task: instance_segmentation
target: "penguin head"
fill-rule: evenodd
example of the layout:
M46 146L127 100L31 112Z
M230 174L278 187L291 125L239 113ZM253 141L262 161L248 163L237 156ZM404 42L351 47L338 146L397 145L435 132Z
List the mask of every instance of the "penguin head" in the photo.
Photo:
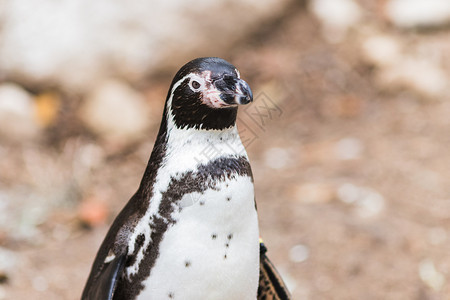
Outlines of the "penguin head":
M177 128L190 128L212 130L221 130L234 126L236 121L237 109L238 106L247 104L253 101L253 97L252 92L249 86L244 80L240 79L239 71L231 64L224 60L219 58L208 57L194 59L186 64L178 71L173 80L169 92L166 103L166 109L167 117L171 118Z

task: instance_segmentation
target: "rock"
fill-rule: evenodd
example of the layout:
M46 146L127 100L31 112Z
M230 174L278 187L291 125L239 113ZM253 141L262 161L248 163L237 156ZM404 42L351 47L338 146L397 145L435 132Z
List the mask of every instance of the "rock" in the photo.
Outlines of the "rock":
M36 109L36 114L37 120L42 127L48 127L52 125L56 121L59 111L61 104L61 100L59 96L55 93L46 92L48 93L43 93L35 97Z
M399 40L394 37L386 35L377 34L369 36L363 43L363 48L362 46L363 53L366 59L372 64L378 67L383 67L390 66L394 65L400 61L402 57L401 46Z
M194 57L211 53L223 54L237 41L253 30L267 18L272 18L283 11L290 0L275 1L235 0L208 1L202 0L194 3L178 0L168 2L148 1L134 1L128 2L101 0L93 2L88 0L70 1L61 3L50 0L17 1L0 1L0 41L0 70L7 78L13 76L30 85L56 86L78 92L85 92L90 90L103 80L111 76L122 77L132 80L139 80L149 73L169 67L177 68Z
M106 202L106 201L98 199L94 197L90 197L82 201L79 208L79 219L82 223L87 225L93 227L104 224L109 214L108 208Z
M358 23L362 16L362 11L358 3L352 0L314 0L310 2L310 11L320 20L324 27L324 34L327 39L332 42L337 42L342 40L349 29Z
M350 205L353 207L353 211L358 217L365 218L372 218L376 217L384 210L385 206L385 200L383 196L374 190L370 188L364 187L360 187L350 183L345 183L339 187L337 191L337 195L338 199L345 203Z
M337 193L338 199L347 204L351 204L358 200L360 196L360 189L356 186L350 183L345 183L338 188Z
M335 154L338 159L343 160L352 160L360 158L364 147L363 146L362 142L358 139L350 137L346 138L344 138L338 141L336 145L335 146Z
M21 141L36 138L40 131L40 129L36 122L35 115L35 107L31 95L18 85L11 83L4 83L0 85L0 134L12 140Z
M267 166L273 169L281 169L287 167L291 160L291 158L288 150L281 148L275 147L267 150L264 154L264 161L266 165Z
M309 255L309 249L305 245L299 244L292 247L289 252L289 257L291 261L297 263L302 262L308 259Z
M445 276L437 270L433 262L429 259L424 259L426 260L421 261L419 265L419 276L420 278L427 286L436 291L440 291L444 285L445 283Z
M102 84L90 94L86 98L80 110L80 117L87 126L94 132L107 140L123 143L127 143L133 141L144 134L150 123L149 112L143 96L122 82L114 80L109 80Z
M450 74L444 69L445 62L442 58L446 50L441 46L415 44L406 47L405 43L401 38L387 35L375 34L367 37L363 43L363 54L368 63L373 64L376 68L376 81L381 88L388 90L395 90L408 89L417 93L424 97L434 99L438 99L446 97L448 93L447 88L450 84Z
M398 27L406 28L425 27L425 28L432 27L437 27L445 25L450 22L450 1L446 0L389 0L386 5L386 14L389 20Z
M450 78L446 71L436 62L432 62L426 58L410 57L406 57L395 64L381 70L377 77L379 84L380 84L388 89L398 88L396 89L406 88L414 91L425 97L437 100L447 95L447 88L450 84Z
M7 274L13 271L17 268L17 255L13 252L4 248L0 248L0 272L3 273Z
M369 189L365 189L362 197L356 202L357 206L355 211L359 217L364 218L371 218L376 217L383 211L385 206L385 202L384 198L380 194L373 190Z
M9 282L10 278L10 274L14 273L18 267L18 259L17 254L9 250L0 247L0 285L4 284ZM4 299L1 296L1 291L0 294L0 299Z

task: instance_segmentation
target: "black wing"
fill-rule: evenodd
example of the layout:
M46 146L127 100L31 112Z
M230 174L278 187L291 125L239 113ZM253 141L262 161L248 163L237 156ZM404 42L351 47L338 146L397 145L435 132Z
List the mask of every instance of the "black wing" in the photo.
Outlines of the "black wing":
M126 255L122 255L117 257L110 262L104 265L104 267L96 280L95 284L88 286L89 290L85 290L82 298L84 300L112 300L119 277L120 279L120 274L122 273L125 261Z
M92 266L90 274L82 294L81 300L111 300L114 294L118 282L124 270L127 257L127 249L128 237L131 233L132 226L128 223L133 223L137 217L135 213L138 207L136 203L139 198L135 194L130 200L114 221L99 250ZM115 254L114 259L108 262L104 260L111 254Z
M260 246L260 274L258 291L257 298L259 300L288 300L292 298L284 282L271 262L266 255L267 249L261 241Z

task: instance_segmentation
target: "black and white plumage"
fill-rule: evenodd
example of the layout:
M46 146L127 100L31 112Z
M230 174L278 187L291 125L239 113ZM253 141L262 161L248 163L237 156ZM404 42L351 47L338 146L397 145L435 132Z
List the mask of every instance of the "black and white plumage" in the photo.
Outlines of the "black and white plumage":
M248 158L235 126L238 105L247 104L253 100L252 93L247 83L241 79L236 68L224 60L217 58L198 58L184 65L177 73L169 89L160 129L150 159L139 188L115 220L99 249L81 299L257 299L289 299L289 295L281 279L269 274L277 274L265 255L265 251L260 252L258 222L254 199L253 178Z

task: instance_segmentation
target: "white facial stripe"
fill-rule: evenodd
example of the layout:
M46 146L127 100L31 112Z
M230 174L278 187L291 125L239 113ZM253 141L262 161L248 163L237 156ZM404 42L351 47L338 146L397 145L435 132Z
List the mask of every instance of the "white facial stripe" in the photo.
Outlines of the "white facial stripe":
M192 73L190 73L186 75L174 84L171 90L169 100L168 98L167 105L167 113L168 115L166 116L168 120L168 131L170 131L172 127L176 127L175 126L171 109L173 97L175 90L187 79L193 78L191 77L196 74Z
M171 100L173 96L174 91L188 78L192 78L192 76L196 74L193 73L189 73L174 84L171 91L171 95L169 100Z
M193 74L190 78L189 86L190 88L193 92L197 92L205 89L206 88L206 84L204 78L201 77L195 74ZM196 89L193 85L193 82L196 82L200 84L201 85L197 88Z
M196 91L202 91L203 103L213 108L220 108L226 106L230 106L222 100L220 96L221 92L212 84L211 75L211 71L203 71L200 75L195 73L190 73L186 75L178 81L173 85L169 99L167 104L168 112L168 120L169 129L173 126L175 126L171 109L173 97L175 91L186 79L190 79L190 86L191 90ZM192 88L191 84L194 80L199 82L202 86L196 90Z

